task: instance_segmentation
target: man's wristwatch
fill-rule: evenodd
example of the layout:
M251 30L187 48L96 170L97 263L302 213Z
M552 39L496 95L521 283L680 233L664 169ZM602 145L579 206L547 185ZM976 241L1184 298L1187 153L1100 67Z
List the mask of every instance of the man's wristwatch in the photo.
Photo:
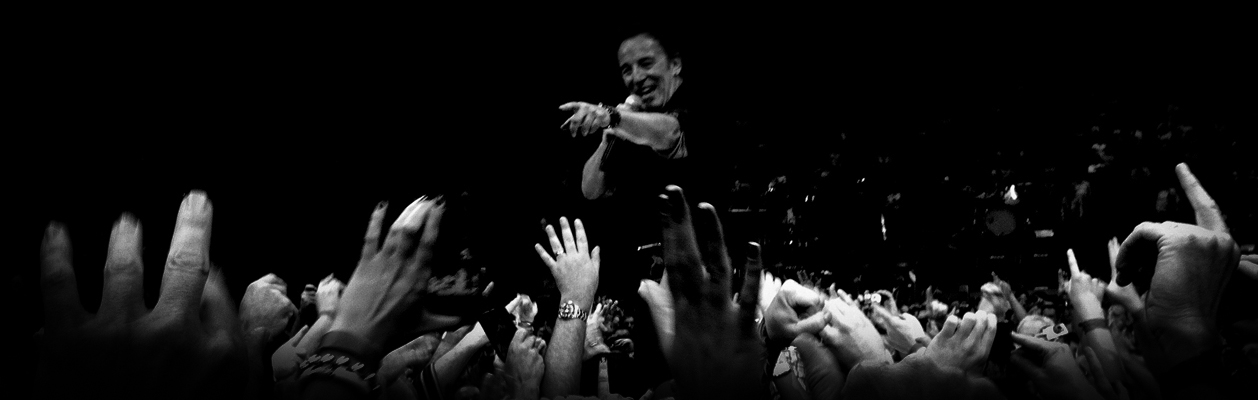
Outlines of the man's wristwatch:
M561 303L559 311L559 318L564 320L573 319L585 320L589 312L580 309L573 301L570 300L565 302Z
M609 114L609 124L604 128L613 128L617 127L620 121L621 116L618 110L615 108L603 105L603 107Z

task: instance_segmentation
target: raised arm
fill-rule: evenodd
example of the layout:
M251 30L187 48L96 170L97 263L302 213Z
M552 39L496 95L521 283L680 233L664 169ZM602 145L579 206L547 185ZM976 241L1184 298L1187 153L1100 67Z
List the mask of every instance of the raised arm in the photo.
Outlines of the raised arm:
M600 248L595 247L590 251L583 225L578 218L570 229L567 218L561 217L560 222L563 242L551 226L545 226L554 258L539 244L535 245L535 249L545 264L550 268L560 292L560 304L581 311L590 311L598 285ZM582 315L575 316L561 312L555 323L550 342L546 349L544 357L546 371L542 383L542 396L549 397L576 395L580 389L581 365L585 344L586 322Z

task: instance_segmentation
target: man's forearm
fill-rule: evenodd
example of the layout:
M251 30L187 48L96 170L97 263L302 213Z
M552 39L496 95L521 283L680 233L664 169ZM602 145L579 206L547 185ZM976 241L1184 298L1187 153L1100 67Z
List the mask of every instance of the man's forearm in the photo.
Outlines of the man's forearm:
M608 142L605 138L601 143L598 148L587 161L583 169L581 186L584 197L591 200L597 199L603 197L606 193L606 178L605 173L602 169L602 160L606 151Z
M675 146L681 135L681 127L677 118L667 114L629 111L622 110L619 123L617 127L636 139L635 142L647 145L657 151L666 151L671 149Z
M542 396L552 398L558 396L577 395L580 389L581 365L585 342L585 321L577 319L558 319L556 323L550 341L547 345L545 357L545 373L543 379Z

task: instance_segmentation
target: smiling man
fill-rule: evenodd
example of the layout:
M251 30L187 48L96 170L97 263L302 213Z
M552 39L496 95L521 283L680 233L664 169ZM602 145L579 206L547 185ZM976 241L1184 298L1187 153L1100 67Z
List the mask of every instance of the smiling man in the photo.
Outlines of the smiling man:
M661 174L673 175L660 169L667 169L665 161L687 158L683 121L687 112L678 93L682 83L682 59L677 51L671 52L655 33L640 33L622 41L617 54L621 78L630 95L624 103L614 107L584 102L571 102L560 106L560 110L573 111L572 115L563 125L574 137L601 133L602 140L598 148L589 158L583 170L581 188L585 198L593 200L612 196L619 189L647 184L658 187L655 191L662 190L664 185L675 182L660 181Z

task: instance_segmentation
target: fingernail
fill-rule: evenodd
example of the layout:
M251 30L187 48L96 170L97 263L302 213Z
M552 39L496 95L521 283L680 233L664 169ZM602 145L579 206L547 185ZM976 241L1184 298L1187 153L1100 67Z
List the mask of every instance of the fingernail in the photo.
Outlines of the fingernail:
M64 232L64 227L59 223L52 220L46 228L45 237L47 239L58 239Z
M199 190L193 190L184 198L184 205L191 211L202 211L205 209L208 202L206 192Z
M133 234L138 228L138 221L131 213L123 213L115 224L115 230L120 234Z
M383 210L387 208L388 206L388 201L380 201L376 207L377 210Z

